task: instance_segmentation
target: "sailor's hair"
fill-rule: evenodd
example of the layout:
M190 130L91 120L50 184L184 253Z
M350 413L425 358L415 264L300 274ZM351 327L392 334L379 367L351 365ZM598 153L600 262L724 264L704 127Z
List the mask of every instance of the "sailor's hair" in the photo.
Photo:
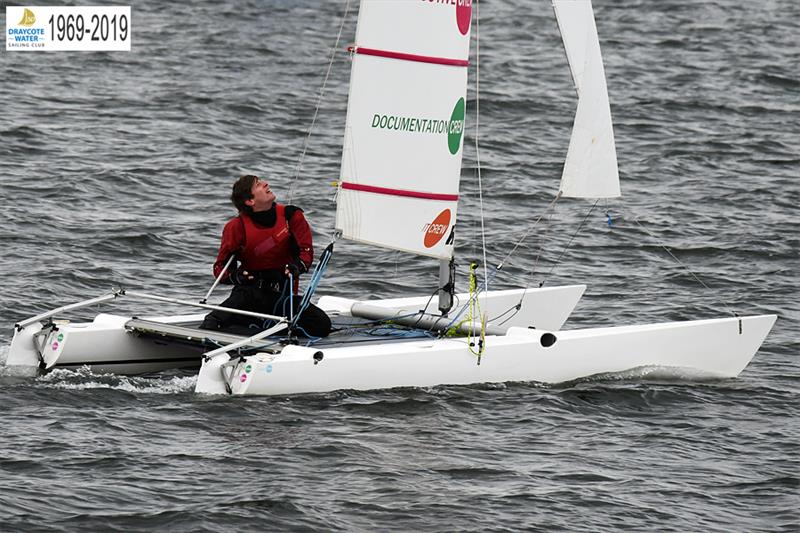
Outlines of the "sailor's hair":
M232 187L231 200L234 205L239 212L242 213L252 214L252 207L246 204L245 202L253 198L252 191L253 184L260 178L254 175L244 175L237 179Z

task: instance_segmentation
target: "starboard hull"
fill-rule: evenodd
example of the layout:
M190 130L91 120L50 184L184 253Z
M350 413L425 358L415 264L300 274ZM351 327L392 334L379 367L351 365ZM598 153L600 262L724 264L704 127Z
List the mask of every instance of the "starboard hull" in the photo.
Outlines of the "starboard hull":
M328 392L341 389L360 390L529 381L556 384L609 373L619 373L644 367L657 367L685 371L694 376L710 378L732 378L738 376L753 357L775 322L776 315L757 316L621 327L552 332L514 327L505 335L487 337L485 350L478 363L465 338L424 340L390 345L352 346L322 350L311 347L287 346L279 354L259 354L231 361L225 354L203 362L196 387L197 393L248 395L281 395Z

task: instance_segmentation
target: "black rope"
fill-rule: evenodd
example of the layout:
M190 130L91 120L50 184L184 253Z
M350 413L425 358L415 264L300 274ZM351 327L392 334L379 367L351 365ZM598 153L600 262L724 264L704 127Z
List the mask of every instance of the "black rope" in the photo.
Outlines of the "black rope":
M552 216L555 212L555 206L553 206L553 211L548 214L547 222L545 225L540 237L538 250L534 262L525 285L526 290L530 286L539 265L540 260L543 254L551 226L550 221L551 223ZM523 296L521 294L520 303L521 304L523 300Z
M336 52L340 48L339 44L341 40L343 30L350 8L349 0L345 4L345 10L340 23L340 27L334 44L331 49L330 59L318 96L312 120L304 140L301 154L298 161L295 173L290 186L289 193L289 203L292 203L295 186L300 174L307 152L311 136L314 129L330 75Z
M419 323L426 314L426 310L434 298L438 293L440 289L437 288L432 294L429 299L426 303L424 307L418 311L419 317L412 327L412 328L419 329L426 331L424 328L419 328L418 325ZM427 331L431 331L432 327L427 330Z
M566 251L570 248L571 244L584 225L586 221L591 214L593 212L599 201L599 199L594 202L591 208L584 217L576 231L573 234L567 244L562 251L558 258L540 283L538 287L542 287L554 269L561 261Z
M639 218L637 215L634 222L659 245L676 263L688 272L690 276L706 289L710 292L712 289L705 283L685 264L673 254L669 248L644 226L639 222ZM720 301L725 308L735 317L739 316L737 312L724 300L720 298Z
M536 227L543 217L547 215L549 211L554 210L556 204L561 197L561 193L560 191L553 200L552 200L543 213L533 222L527 227L523 235L515 244L500 262L496 268L496 270L500 270L511 255L515 253L518 248L534 228Z
M539 217L527 227L522 237L518 239L511 251L506 254L505 256L495 268L492 277L496 276L498 272L502 269L505 263L510 257L521 245L535 227L546 217L545 231L542 233L546 235L550 227L549 221L555 211L555 207L558 201L561 197L561 191L560 191L548 205L544 212L539 215ZM529 287L538 266L539 260L544 248L544 243L546 239L541 238L539 248L533 266L525 282L525 290ZM523 292L520 296L519 302L508 309L495 318L495 321L513 310L515 312L510 317L503 321L500 325L504 324L520 311L523 303L525 293Z
M505 311L499 315L493 318L489 321L494 323L502 318L507 314L513 311L513 313L507 318L501 322L497 323L497 325L501 326L510 320L521 310L522 306L522 297L519 303L509 308Z

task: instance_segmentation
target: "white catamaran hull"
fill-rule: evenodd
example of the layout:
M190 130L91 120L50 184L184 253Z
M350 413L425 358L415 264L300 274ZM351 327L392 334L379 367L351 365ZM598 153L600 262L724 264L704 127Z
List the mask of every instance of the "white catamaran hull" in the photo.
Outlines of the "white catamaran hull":
M155 372L172 368L188 368L200 366L201 355L212 347L209 343L201 344L204 330L187 330L187 338L182 341L174 335L159 336L159 325L199 324L204 314L148 318L150 335L145 335L132 325L132 317L101 313L91 322L78 323L56 320L31 323L15 331L6 365L46 371L55 368L75 368L87 366L97 373L136 374ZM585 284L547 288L492 291L480 297L481 309L491 319L500 316L498 323L504 327L518 326L557 330L564 324L585 291ZM391 311L391 315L415 314L429 304L431 312L435 306L428 297L407 298L370 301L369 305ZM333 297L323 297L319 303L322 309L331 314L348 314L354 301ZM227 344L235 340L232 336L218 335L217 344ZM456 301L467 302L469 294L457 294ZM519 310L515 310L516 304L521 304Z
M749 363L775 322L776 315L758 316L554 332L515 327L510 328L506 335L485 337L485 351L479 359L471 352L466 338L425 340L402 343L321 349L310 347L287 346L278 354L259 354L230 360L227 354L219 355L203 363L196 387L198 393L249 395L277 395L325 392L342 389L366 390L399 387L526 381L560 383L601 374L622 372L645 367L678 369L699 377L720 378L735 378Z
M142 374L176 368L189 368L198 366L200 355L205 351L201 346L177 345L156 339L140 337L125 328L131 317L109 314L99 314L92 322L74 323L56 321L55 327L43 327L42 323L35 323L15 331L6 365L10 367L28 367L44 371L56 368L77 368L88 366L95 373ZM201 321L204 315L183 315L179 316L151 318L164 324Z

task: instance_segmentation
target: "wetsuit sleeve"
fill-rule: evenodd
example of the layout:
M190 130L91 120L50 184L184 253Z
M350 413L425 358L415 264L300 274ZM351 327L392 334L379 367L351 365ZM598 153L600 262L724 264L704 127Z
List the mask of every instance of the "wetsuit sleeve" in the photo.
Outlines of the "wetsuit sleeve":
M213 266L213 273L215 278L221 273L231 255L237 254L243 247L245 238L243 225L240 219L237 217L230 220L224 227L218 254ZM221 280L221 283L232 284L230 274L236 271L236 265L235 263L230 266L228 270Z
M314 255L312 231L301 209L297 209L292 212L288 219L291 234L294 238L299 250L299 260L305 268L305 271L309 270L313 262Z

